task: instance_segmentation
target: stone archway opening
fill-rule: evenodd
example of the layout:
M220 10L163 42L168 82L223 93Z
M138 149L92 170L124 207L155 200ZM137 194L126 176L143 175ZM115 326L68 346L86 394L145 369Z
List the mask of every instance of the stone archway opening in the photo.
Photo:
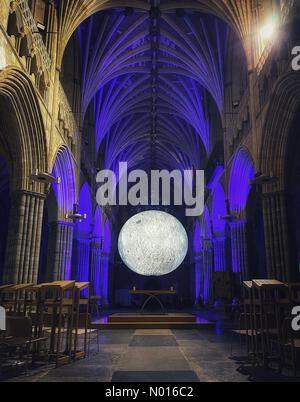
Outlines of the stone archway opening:
M51 232L51 225L57 221L58 211L58 206L56 197L53 188L51 186L48 196L45 201L43 216L42 230L41 247L40 255L39 278L39 283L47 282L48 278L47 267L47 263L48 259L52 256L48 255L49 251L49 235Z
M73 241L73 222L67 217L72 213L74 205L76 202L76 183L72 157L68 147L62 146L58 150L52 170L52 175L59 181L52 183L45 204L45 208L43 218L42 240L41 249L40 278L46 281L65 280L70 280L72 275L71 270L72 247Z
M47 172L45 129L35 89L29 77L22 71L17 68L8 68L0 71L0 124L1 128L0 139L0 153L5 156L8 169L10 173L9 183L11 204L5 255L5 262L3 270L3 283L36 283L38 279L39 257L42 222L34 217L42 217L44 204L44 184L31 178L38 172Z

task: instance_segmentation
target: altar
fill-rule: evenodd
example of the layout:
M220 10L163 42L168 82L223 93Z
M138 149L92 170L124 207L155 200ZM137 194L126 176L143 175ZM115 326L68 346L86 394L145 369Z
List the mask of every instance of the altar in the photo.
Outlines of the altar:
M146 309L146 306L153 300L154 300L160 305L162 314L166 314L165 308L160 298L160 296L165 295L174 295L174 297L177 293L177 291L175 290L138 290L134 289L130 291L131 296L132 295L143 295L147 297L141 308L140 314L144 314Z

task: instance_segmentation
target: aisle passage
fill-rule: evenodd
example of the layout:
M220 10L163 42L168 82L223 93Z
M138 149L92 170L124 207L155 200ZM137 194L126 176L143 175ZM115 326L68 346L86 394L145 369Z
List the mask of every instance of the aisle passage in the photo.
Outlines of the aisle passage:
M135 381L150 382L162 381L167 382L177 382L181 381L194 382L200 381L196 374L191 368L187 360L181 351L176 338L171 330L137 330L134 334L125 354L123 355L117 370L113 376L112 381L121 382Z
M136 382L144 381L155 382L161 381L166 382L176 382L247 381L250 374L241 374L238 370L241 365L239 361L230 358L230 337L223 335L217 335L212 331L178 330L115 330L100 332L100 353L97 353L97 346L94 339L90 357L82 361L57 369L46 370L31 377L23 378L23 381L72 382L123 382L127 381ZM234 346L234 351L240 353L238 341Z

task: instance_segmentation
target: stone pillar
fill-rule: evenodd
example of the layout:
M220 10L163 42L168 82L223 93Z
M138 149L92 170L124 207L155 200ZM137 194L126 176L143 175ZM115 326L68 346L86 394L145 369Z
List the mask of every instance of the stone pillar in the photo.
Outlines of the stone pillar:
M246 231L246 221L242 220L244 221L233 222L230 224L231 238L232 260L232 269L234 273L240 274L241 281L249 279L248 260L247 242Z
M93 241L91 244L90 251L90 275L89 280L91 284L91 294L94 296L102 296L101 289L101 254L102 252L101 247L101 243Z
M224 237L218 237L220 238L215 238L213 242L214 250L214 271L217 272L226 272L226 238Z
M6 255L4 270L4 283L36 283L38 279L39 261L40 253L41 237L43 218L43 214L45 195L26 191L17 191L11 195L11 206Z
M211 240L204 240L203 243L203 262L204 278L203 291L204 303L208 303L212 301L213 299L213 245Z
M285 195L281 192L264 194L263 199L263 210L265 235L266 253L268 274L269 278L287 281L290 279L290 270L289 272L290 262L289 247L287 226L286 203Z
M71 278L72 245L73 241L73 224L66 222L59 221L61 222L52 222L50 226L48 247L47 268L47 277L48 281L70 280Z
M73 270L73 279L79 282L89 282L90 252L90 247L91 243L90 239L86 239L78 238L79 239L74 239L73 244L73 256L72 260Z
M202 297L203 293L203 280L202 276L203 270L202 268L203 264L203 255L199 253L195 257L195 275L194 273L195 281L195 304L196 306L199 302L199 298Z
M102 252L101 259L100 278L100 293L104 298L104 304L108 306L108 289L109 269L109 263L110 257L108 253L106 253Z

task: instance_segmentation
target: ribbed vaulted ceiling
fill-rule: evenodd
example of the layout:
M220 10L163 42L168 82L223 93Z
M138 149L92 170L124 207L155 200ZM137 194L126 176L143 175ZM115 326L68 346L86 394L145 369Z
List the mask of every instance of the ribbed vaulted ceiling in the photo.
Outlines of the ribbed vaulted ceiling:
M144 10L149 10L151 6L151 0L59 0L55 0L59 9L59 15L58 28L61 39L57 63L59 65L63 56L64 50L71 36L82 22L89 17L99 11L119 7L129 7L138 8ZM231 26L242 40L246 42L247 38L251 32L251 6L252 2L248 0L160 0L160 7L165 12L172 11L177 8L188 8L218 16Z
M94 101L96 120L96 149L104 151L105 168L116 168L119 161L127 161L130 168L187 169L198 169L204 166L204 159L208 157L216 142L211 129L210 112L211 106L221 114L223 109L224 89L224 66L227 49L228 29L227 25L216 17L189 10L164 10L153 0L150 11L131 9L115 9L95 14L80 25L79 31L82 53L83 78L82 105L84 113L90 104Z

